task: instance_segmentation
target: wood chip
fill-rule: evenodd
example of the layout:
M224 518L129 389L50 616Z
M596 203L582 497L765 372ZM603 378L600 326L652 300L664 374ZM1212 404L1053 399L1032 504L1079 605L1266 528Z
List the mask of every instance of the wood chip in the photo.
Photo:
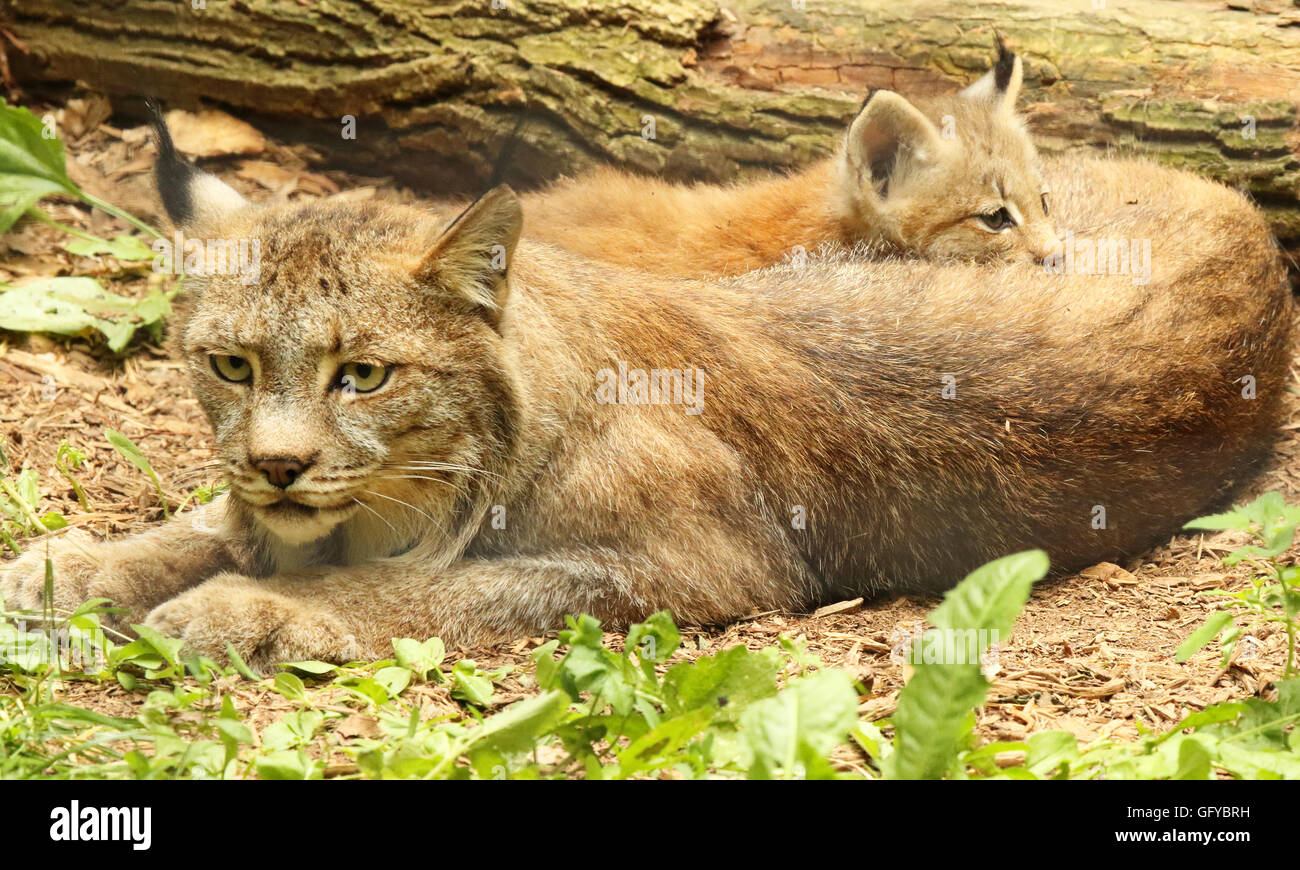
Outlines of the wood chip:
M857 598L828 605L818 608L812 615L813 618L819 618L837 614L847 613L851 613L861 609L864 599L860 597Z

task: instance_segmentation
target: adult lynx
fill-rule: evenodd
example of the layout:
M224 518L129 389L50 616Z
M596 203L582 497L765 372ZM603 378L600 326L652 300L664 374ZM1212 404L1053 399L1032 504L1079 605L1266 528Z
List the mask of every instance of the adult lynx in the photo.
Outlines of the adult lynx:
M335 201L251 207L218 181L178 161L163 141L159 176L169 213L194 236L258 240L262 261L257 282L219 273L187 279L188 308L173 325L231 485L215 529L180 519L123 541L91 546L63 537L52 543L56 608L101 595L198 652L222 658L228 642L250 663L383 656L392 637L442 636L448 643L486 642L557 627L567 613L587 612L616 627L666 607L682 622L721 622L759 609L808 607L830 598L894 590L943 590L983 560L1041 546L1062 570L1144 549L1220 499L1268 449L1284 388L1290 301L1277 252L1259 214L1236 193L1207 181L1134 163L1082 161L1060 171L1058 199L1069 226L1156 240L1150 279L1049 273L1035 263L820 262L753 273L727 282L687 282L611 268L520 238L522 207L509 189L495 188L442 230L424 211ZM43 598L44 555L38 543L0 581L8 607L37 607ZM702 372L703 399L688 406L633 386L631 372ZM610 372L630 382L609 393Z

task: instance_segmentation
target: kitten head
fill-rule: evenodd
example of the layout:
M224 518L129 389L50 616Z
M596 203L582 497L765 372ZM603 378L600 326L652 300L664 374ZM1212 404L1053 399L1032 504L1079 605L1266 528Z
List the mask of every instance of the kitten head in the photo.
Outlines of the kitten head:
M883 90L872 93L851 125L838 159L837 193L839 214L852 234L926 257L986 260L1044 259L1059 242L1049 216L1049 198L1033 143L1015 108L1023 77L1022 61L999 42L999 58L993 70L959 93L927 103L925 113L894 92Z
M162 147L158 175L163 201L177 228L199 233L185 244L254 243L260 259L255 282L233 271L204 268L187 275L179 341L197 395L212 424L236 508L286 545L301 545L324 538L347 523L396 553L434 525L446 531L511 441L511 378L501 350L509 285L507 267L522 225L521 205L506 186L488 192L441 232L428 214L408 207L330 202L262 207L248 204L226 184L192 167L180 168L170 149Z

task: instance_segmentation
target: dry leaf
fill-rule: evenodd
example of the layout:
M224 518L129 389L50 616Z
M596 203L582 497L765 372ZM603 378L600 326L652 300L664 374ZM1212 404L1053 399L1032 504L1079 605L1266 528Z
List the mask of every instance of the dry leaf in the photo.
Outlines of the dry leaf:
M74 141L95 130L108 119L112 111L111 104L106 96L95 94L82 98L69 100L57 115L58 124L65 138Z
M175 109L167 114L166 121L177 149L187 155L195 157L213 157L233 155L253 155L262 153L267 145L261 133L251 125L221 111L205 109L197 114Z
M236 174L241 177L254 182L269 190L278 190L298 176L298 171L287 169L274 163L263 160L247 160L240 163Z
M1102 562L1081 571L1082 576L1098 579L1103 581L1112 586L1127 585L1136 585L1140 583L1139 579L1129 572L1118 565L1108 562Z

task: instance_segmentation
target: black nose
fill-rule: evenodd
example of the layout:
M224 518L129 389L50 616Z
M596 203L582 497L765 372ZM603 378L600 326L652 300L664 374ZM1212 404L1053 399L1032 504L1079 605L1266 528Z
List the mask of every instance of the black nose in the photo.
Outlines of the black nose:
M303 471L309 467L310 461L305 462L294 458L277 457L257 460L252 463L255 468L262 472L272 485L282 489L289 487Z

